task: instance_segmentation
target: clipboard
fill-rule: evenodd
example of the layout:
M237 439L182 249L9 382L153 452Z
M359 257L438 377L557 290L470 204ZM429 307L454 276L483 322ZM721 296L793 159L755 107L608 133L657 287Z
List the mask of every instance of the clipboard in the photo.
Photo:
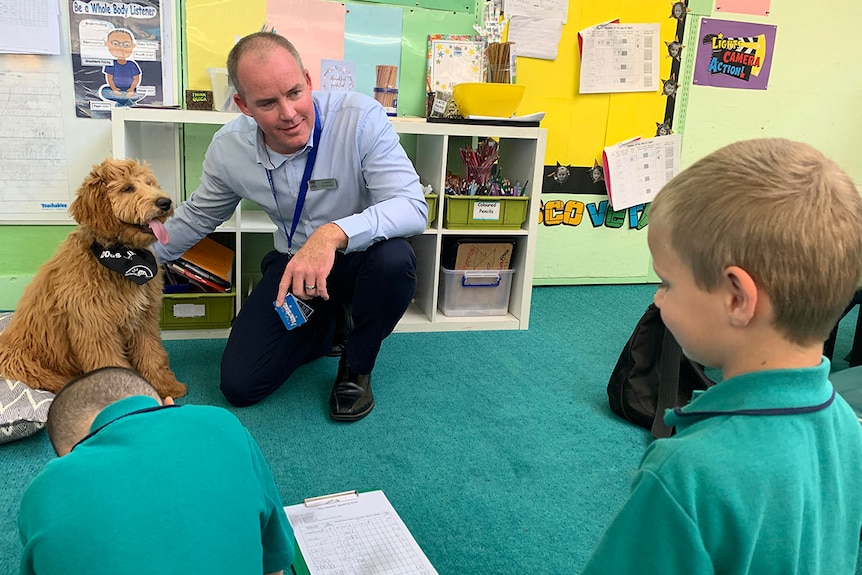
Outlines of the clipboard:
M347 573L363 573L390 572L397 566L398 572L407 575L439 575L406 526L381 490L360 493L354 490L309 498L298 504L283 507L294 532L297 553L292 570L297 575L331 575Z

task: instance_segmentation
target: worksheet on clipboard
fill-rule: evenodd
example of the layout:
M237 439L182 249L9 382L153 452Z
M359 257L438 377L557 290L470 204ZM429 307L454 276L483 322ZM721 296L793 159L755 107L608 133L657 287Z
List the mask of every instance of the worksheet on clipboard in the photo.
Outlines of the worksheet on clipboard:
M350 492L308 499L304 503L284 507L310 575L346 575L350 574L375 575L438 575L436 571L382 491Z

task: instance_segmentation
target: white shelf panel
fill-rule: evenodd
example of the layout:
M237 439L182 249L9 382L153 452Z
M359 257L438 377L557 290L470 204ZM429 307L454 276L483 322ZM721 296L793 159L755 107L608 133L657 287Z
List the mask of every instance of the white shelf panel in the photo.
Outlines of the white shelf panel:
M174 330L161 330L161 339L165 341L174 340L199 339L225 339L228 337L230 330L228 327L223 329L196 329Z
M216 125L225 124L242 114L237 113L195 110L165 109L134 107L113 107L112 112L112 122L137 123L195 124L212 124Z
M412 240L417 256L417 297L394 330L400 332L453 331L466 330L511 330L528 328L537 225L534 215L539 209L540 183L543 179L546 131L537 127L476 125L456 123L429 123L423 118L398 117L389 119L398 134L419 134L416 167L421 180L440 189L443 185L447 163L455 151L449 149L463 144L466 138L493 137L499 140L501 166L522 181L531 181L528 215L520 229L445 229L445 197L438 199L438 215L433 224ZM518 237L509 309L515 313L502 316L446 317L437 309L439 298L439 275L443 238L453 236ZM112 145L115 158L133 157L150 162L165 189L179 189L181 184L180 170L183 160L179 138L182 124L221 125L239 116L235 113L193 110L133 108L112 109ZM217 228L217 232L235 234L236 256L235 269L243 271L243 235L251 233L271 233L277 229L265 213L259 210L243 208L241 203L233 217ZM162 339L225 338L229 333L229 329L163 330ZM235 308L239 310L243 295L249 286L241 273Z
M475 228L463 229L455 229L443 228L438 231L443 235L474 236L528 236L530 232L525 229L505 230L507 229L479 229Z
M241 209L241 227L243 232L258 233L271 233L276 230L276 226L269 218L265 212L257 210Z

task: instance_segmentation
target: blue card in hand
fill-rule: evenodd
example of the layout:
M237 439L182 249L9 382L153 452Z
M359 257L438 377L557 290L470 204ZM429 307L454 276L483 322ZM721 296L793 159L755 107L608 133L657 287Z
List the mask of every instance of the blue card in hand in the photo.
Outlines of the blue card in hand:
M284 303L280 308L275 301L273 304L276 311L287 329L291 330L302 325L306 322L313 312L313 308L301 301L295 298L294 294L286 294Z

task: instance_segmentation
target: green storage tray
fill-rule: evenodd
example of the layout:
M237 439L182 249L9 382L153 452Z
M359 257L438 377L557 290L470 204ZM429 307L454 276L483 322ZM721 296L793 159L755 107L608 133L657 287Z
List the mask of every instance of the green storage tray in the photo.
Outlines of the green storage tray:
M212 329L229 328L234 315L235 293L199 293L177 294L163 294L160 316L160 328L166 330L189 329Z
M511 230L520 229L526 219L529 202L529 196L504 197L500 196L467 196L446 194L445 217L445 227L449 229L494 229Z
M438 196L435 192L430 194L426 194L424 195L426 202L428 205L428 225L429 227L435 222L437 214Z

